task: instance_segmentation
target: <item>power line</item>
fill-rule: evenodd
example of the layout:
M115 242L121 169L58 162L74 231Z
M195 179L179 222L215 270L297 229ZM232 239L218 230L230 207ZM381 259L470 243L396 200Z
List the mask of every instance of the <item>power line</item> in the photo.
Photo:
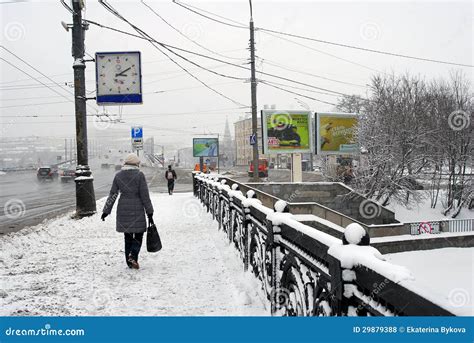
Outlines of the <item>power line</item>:
M55 104L62 104L71 102L69 101L60 101L58 102L48 102L38 103L28 104L16 105L0 106L0 109L7 108L23 107L32 106L48 105Z
M103 5L106 9L120 19L124 21L136 31L144 38L148 40L152 46L156 48L157 50L168 58L181 69L193 78L210 90L224 98L240 106L245 106L206 84L206 83L190 72L184 67L177 62L159 47L155 45L155 43L159 45L170 52L188 61L188 62L207 70L217 75L231 78L236 79L242 79L229 76L224 76L224 74L221 74L201 66L195 63L188 60L184 57L178 54L170 49L164 45L159 43L144 31L139 28L133 24L124 17L110 5L104 0L99 0L99 3Z
M301 46L306 48L329 56L364 68L379 73L386 74L378 70L364 65L329 53L316 49L300 43L292 41L288 39L274 35L272 33L261 31L274 37L291 43L296 45ZM193 7L197 10L219 17L223 19L237 23L241 25L245 25L244 24L236 22L232 19L217 15L217 14L210 12L188 4L184 5L173 0L173 2L188 10L206 18L217 22L223 24L228 24L226 23L207 16L205 16L198 12L189 8L189 7ZM241 26L241 28L249 29L247 26ZM258 30L258 28L255 29ZM230 25L233 26L235 25Z
M207 48L191 39L185 35L179 30L177 29L167 21L142 0L141 1L143 5L144 5L158 17L169 26L180 34L184 37L192 42L198 46L209 52L213 53L222 57L226 57ZM303 72L292 69L279 66L274 63L270 62L265 58L268 64L290 71L296 72L298 73L307 75L343 84L345 84L365 88L365 85L359 85L348 82L346 82L329 78L318 75L312 74L307 72ZM233 21L228 18L222 17L224 19ZM177 4L181 6L182 5L175 1L173 1ZM190 8L194 6L188 5ZM236 22L242 26L243 24ZM249 29L245 25L244 28ZM218 16L216 14L212 13L211 14ZM205 12L207 11L201 10ZM337 56L332 56L335 57Z
M250 70L250 68L213 57L196 52L174 46L172 45L157 41L151 37L145 37L141 36L118 29L89 20L87 22L102 28L121 33L126 35L156 43L166 48L173 49L195 55L204 58L216 61L223 63L242 69L246 70ZM263 72L259 72L263 75L273 77L290 82L306 86L312 88L334 93L341 95L349 95L347 94L316 86L284 77L277 75L269 73Z
M203 110L198 110L186 112L178 112L146 113L124 114L128 116L137 114L136 115L148 117L151 116L175 116L183 115L208 114L217 114L211 112L222 112L243 110L251 107L238 107L226 108ZM0 118L31 118L62 117L72 117L72 114L53 114L55 115L49 114L41 115L40 113L35 115L0 115ZM88 114L87 117L97 117L97 114ZM109 117L113 117L118 116L115 114L109 114ZM132 117L135 118L140 118L138 117Z
M472 68L474 65L445 61L402 54L373 49L366 48L358 46L334 42L290 33L258 27L255 30L264 32L277 34L316 42L335 46L358 50L373 53L421 61L428 62ZM205 15L197 11L202 11L233 22L236 22L227 18L223 17L213 13L188 4L184 5L183 3L173 0L174 3L194 13L213 21L229 26L248 29L248 27L244 26L230 24ZM195 8L193 10L189 7Z
M361 47L352 45L333 42L325 40L288 33L283 32L269 29L261 28L257 28L257 30L267 32L288 36L305 40L307 40L325 44L347 48L368 52L397 57L416 60L427 62L458 66L464 67L468 67L472 68L474 65L471 65L453 62L439 60L419 57L408 55L378 50Z
M289 67L270 61L267 59L263 59L266 63L275 67L283 69L289 71L318 78L334 82L353 86L357 87L366 88L366 86L364 85L356 84L348 82L330 78L315 74L308 72L302 71Z
M58 92L53 88L45 84L41 81L37 79L33 76L22 69L18 67L12 63L1 57L0 58L0 59L14 68L28 76L32 79L35 80L51 90L62 97L68 100L68 102L74 102L74 101L63 94L62 94Z
M248 30L249 29L246 25L238 23L237 25L221 21L211 17L205 15L197 11L190 8L191 7L195 7L187 4L185 5L182 3L175 0L172 2L192 12L208 19L222 24L225 25L237 28L244 29ZM204 10L198 9L202 12ZM216 16L218 15L212 14ZM226 19L228 20L229 19L225 18Z
M35 67L4 46L0 45L1 49L2 48L12 55L35 71L49 80L54 83L58 85L60 85L48 76L43 73ZM74 97L74 93L73 93L67 89L66 89L62 86L60 86L61 88ZM95 108L86 103L87 107L88 106L95 111L99 110ZM18 68L17 69L23 72L31 77L32 76L28 74L22 70ZM36 81L44 85L44 83L35 78ZM48 86L49 89L53 90L54 89ZM55 93L60 94L60 93L54 90ZM2 60L7 61L3 59L2 57Z
M266 34L278 39L286 41L298 46L304 47L305 48L331 57L363 68L374 72L382 74L386 74L386 73L374 68L365 65L336 55L309 46L301 43L296 42L286 38L275 35L270 33L266 33Z
M322 100L306 95L296 92L277 86L274 85L265 81L260 81L262 84L278 89L288 93L296 95L309 99L323 103L331 105L336 106L336 104L332 103Z
M318 91L311 89L303 88L289 85L276 82L275 81L261 80L263 82L285 87L293 89L300 90L317 94L318 94L329 96L338 97L341 95L336 94Z
M175 31L183 37L194 44L203 49L209 52L225 58L233 59L238 60L243 60L246 58L239 58L226 56L219 53L204 46L198 42L189 37L170 23L162 16L158 13L150 6L143 1L145 0L141 0L141 3L150 10L153 14L159 18L166 24Z

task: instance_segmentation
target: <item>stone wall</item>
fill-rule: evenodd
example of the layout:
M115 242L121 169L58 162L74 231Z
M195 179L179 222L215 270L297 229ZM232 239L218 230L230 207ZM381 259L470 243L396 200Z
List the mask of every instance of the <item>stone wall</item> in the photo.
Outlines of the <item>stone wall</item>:
M355 192L350 188L340 183L324 182L316 182L314 183L249 183L248 185L255 188L291 203L314 203L315 208L311 213L321 216L319 212L324 212L324 208L328 208L367 225L378 224L389 224L398 223L393 212L362 196ZM324 218L333 221L331 218L323 217ZM328 213L329 217L334 214ZM341 221L341 217L336 220Z

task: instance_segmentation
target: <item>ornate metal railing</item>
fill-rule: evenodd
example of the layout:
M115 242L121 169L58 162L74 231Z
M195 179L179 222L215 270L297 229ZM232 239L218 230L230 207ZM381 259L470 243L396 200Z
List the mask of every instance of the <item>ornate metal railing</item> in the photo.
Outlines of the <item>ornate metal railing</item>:
M401 315L452 315L445 307L435 304L409 289L400 285L399 281L383 275L381 271L359 263L348 267L347 262L331 253L330 247L334 246L340 249L345 249L340 240L321 231L298 222L280 205L275 209L265 208L257 198L258 190L249 190L245 196L239 188L250 188L231 179L219 176L204 174L193 174L194 195L199 198L231 242L238 251L243 262L243 270L249 270L259 279L264 293L270 304L272 315L299 316L338 316L355 315L359 316L372 315L382 316ZM346 246L351 249L360 249L360 253L364 253L363 249L374 249L373 247ZM321 225L326 225L322 220Z

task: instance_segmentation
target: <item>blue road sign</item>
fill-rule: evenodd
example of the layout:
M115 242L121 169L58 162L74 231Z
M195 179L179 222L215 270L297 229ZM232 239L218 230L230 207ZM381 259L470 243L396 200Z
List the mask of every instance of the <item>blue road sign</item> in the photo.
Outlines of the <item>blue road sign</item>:
M143 138L143 128L141 127L132 127L131 130L131 138L135 139L136 138Z
M256 134L252 134L250 137L250 145L255 145L257 142Z

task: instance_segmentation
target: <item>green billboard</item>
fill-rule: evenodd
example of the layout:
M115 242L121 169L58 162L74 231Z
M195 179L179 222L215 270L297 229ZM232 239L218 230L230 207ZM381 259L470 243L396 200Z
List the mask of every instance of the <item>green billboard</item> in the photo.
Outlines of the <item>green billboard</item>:
M311 111L292 111L270 110L263 110L261 114L263 135L263 141L264 153L269 154L300 153L307 153L312 151L312 136Z

